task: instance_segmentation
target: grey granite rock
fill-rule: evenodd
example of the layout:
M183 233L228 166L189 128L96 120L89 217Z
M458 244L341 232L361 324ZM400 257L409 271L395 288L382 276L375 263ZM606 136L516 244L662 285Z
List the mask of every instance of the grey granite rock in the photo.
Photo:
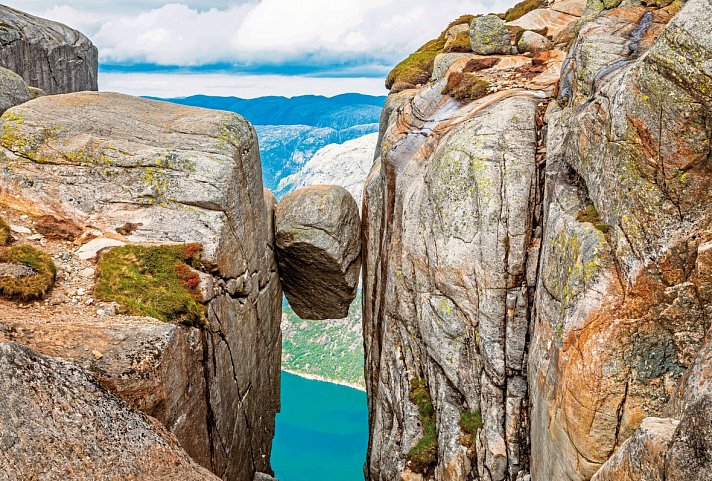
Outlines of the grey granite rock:
M41 479L49 481L134 479L153 480L177 479L195 481L219 480L214 475L194 462L180 446L174 437L157 421L131 408L101 385L76 364L40 355L18 344L2 342L0 346L0 431L0 480Z
M7 109L31 100L34 96L25 82L20 76L13 72L4 68L0 67L0 114L4 113Z
M358 206L347 190L337 185L317 185L299 189L285 196L275 208L275 225L277 256L282 285L292 308L302 319L340 319L347 316L349 307L356 295L361 267L361 232Z
M0 65L17 73L32 87L40 88L48 94L64 93L91 90L97 90L98 66L98 51L85 35L62 24L34 16L0 4Z
M472 52L480 55L503 54L508 54L512 52L511 37L505 23L502 19L495 15L492 14L473 18L470 28L470 37Z

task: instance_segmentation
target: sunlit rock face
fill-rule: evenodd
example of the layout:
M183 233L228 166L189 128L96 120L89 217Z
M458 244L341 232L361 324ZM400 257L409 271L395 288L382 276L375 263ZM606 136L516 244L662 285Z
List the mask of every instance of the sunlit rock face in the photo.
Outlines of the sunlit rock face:
M35 318L46 322L29 322L3 317L0 322L10 339L29 344L40 352L95 365L104 384L130 404L164 423L194 460L224 479L250 481L256 471L271 473L269 461L279 394L281 291L274 252L273 219L274 197L263 192L256 135L250 125L236 114L182 106L110 93L85 92L42 97L12 108L3 115L0 128L5 133L0 151L6 169L0 177L0 196L4 204L28 215L51 214L113 244L198 244L202 245L201 301L206 307L206 323L200 329L159 323L149 319L109 323L90 318L46 319L41 311L31 311ZM93 359L92 350L101 351L101 360Z
M282 286L292 308L302 319L340 319L346 317L350 306L356 295L361 265L361 234L358 208L352 196L343 187L334 185L318 185L299 189L285 196L275 208L275 235L277 256Z
M94 90L98 89L98 50L85 35L60 23L41 18L4 6L0 6L0 65L19 74L29 86L38 88L49 94L55 94Z
M538 8L507 24L512 47L525 37L524 55L445 53L436 57L430 84L391 93L385 106L376 161L365 188L363 213L364 257L364 329L371 437L367 475L370 480L415 479L459 479L514 480L529 473L532 480L589 480L650 416L667 420L647 423L615 461L621 465L643 452L652 474L661 459L672 459L673 437L681 451L692 444L690 426L704 426L703 412L669 415L669 403L686 371L689 377L710 325L709 264L712 129L708 118L711 105L709 1L693 0L684 6L597 5L593 2L558 2ZM697 461L684 475L703 476L705 463ZM482 415L474 437L468 432L472 412ZM485 19L471 23L480 43ZM555 47L535 53L549 44L521 30L541 35ZM492 51L503 51L501 33Z

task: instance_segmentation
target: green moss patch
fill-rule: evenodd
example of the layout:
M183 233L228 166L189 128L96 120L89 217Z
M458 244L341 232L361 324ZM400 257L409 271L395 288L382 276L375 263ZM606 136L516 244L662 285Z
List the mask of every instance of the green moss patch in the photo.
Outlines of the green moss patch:
M516 20L520 18L526 14L536 9L541 8L546 4L546 0L524 0L506 11L504 15L504 21L509 22Z
M447 53L464 53L471 52L471 47L469 30L464 32L461 32L445 47L444 52Z
M579 222L587 222L593 224L593 226L604 234L608 233L609 229L608 225L603 222L593 204L589 204L585 209L578 212L576 217Z
M0 218L0 246L7 246L12 240L11 231L10 226L3 220L5 219Z
M435 57L444 52L445 43L448 30L454 26L462 24L469 24L474 17L471 15L464 15L449 24L447 28L441 33L439 37L426 43L415 52L396 66L389 74L386 80L386 88L389 89L395 84L401 82L416 85L421 85L427 83L432 75ZM468 52L469 50L469 40L468 42Z
M459 425L463 433L460 443L467 448L470 455L474 457L475 453L476 439L477 432L483 425L482 417L480 411L469 411L461 413Z
M26 301L43 298L53 287L56 275L56 266L49 255L28 245L20 245L0 250L0 294L4 297Z
M444 95L449 95L455 99L464 102L476 100L485 96L489 93L490 84L476 75L469 73L454 72L449 75L447 84L441 93Z
M103 301L116 302L121 306L122 312L131 315L149 316L167 322L173 322L193 326L203 326L207 324L205 306L197 300L197 289L200 282L199 275L191 269L199 267L202 248L199 244L186 244L169 246L154 246L150 247L134 245L121 246L113 249L102 256L97 266L98 278L95 290L95 296Z
M409 398L411 402L417 406L423 434L416 444L408 453L406 457L407 465L412 472L427 473L437 463L437 433L434 410L431 397L429 393L427 385L423 379L417 378L412 378L410 385Z

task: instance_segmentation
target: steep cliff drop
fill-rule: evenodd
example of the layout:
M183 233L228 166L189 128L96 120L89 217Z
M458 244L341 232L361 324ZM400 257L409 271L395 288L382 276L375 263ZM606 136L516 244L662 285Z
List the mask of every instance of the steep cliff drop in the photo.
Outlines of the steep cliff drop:
M662 454L649 454L677 460L692 445L704 445L704 429L695 434L690 426L704 426L703 406L708 395L696 391L688 413L670 408L676 386L702 347L710 324L708 249L710 239L711 73L710 2L607 2L566 0L522 3L501 16L463 17L395 68L386 84L392 89L384 111L376 162L364 192L364 331L371 434L366 472L367 480L514 480L530 476L534 480L587 480L624 445L646 416L666 416ZM694 466L674 474L700 480L711 463L698 454ZM655 432L661 424L649 419L641 429Z

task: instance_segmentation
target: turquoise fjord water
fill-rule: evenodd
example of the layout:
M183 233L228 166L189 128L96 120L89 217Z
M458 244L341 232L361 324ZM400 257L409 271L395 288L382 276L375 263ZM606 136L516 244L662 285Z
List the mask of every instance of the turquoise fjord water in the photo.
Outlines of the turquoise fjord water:
M277 415L275 436L272 453L272 464L276 477L281 481L362 481L368 438L368 422L366 394L361 391L340 385L307 379L282 371L281 388L281 413Z

